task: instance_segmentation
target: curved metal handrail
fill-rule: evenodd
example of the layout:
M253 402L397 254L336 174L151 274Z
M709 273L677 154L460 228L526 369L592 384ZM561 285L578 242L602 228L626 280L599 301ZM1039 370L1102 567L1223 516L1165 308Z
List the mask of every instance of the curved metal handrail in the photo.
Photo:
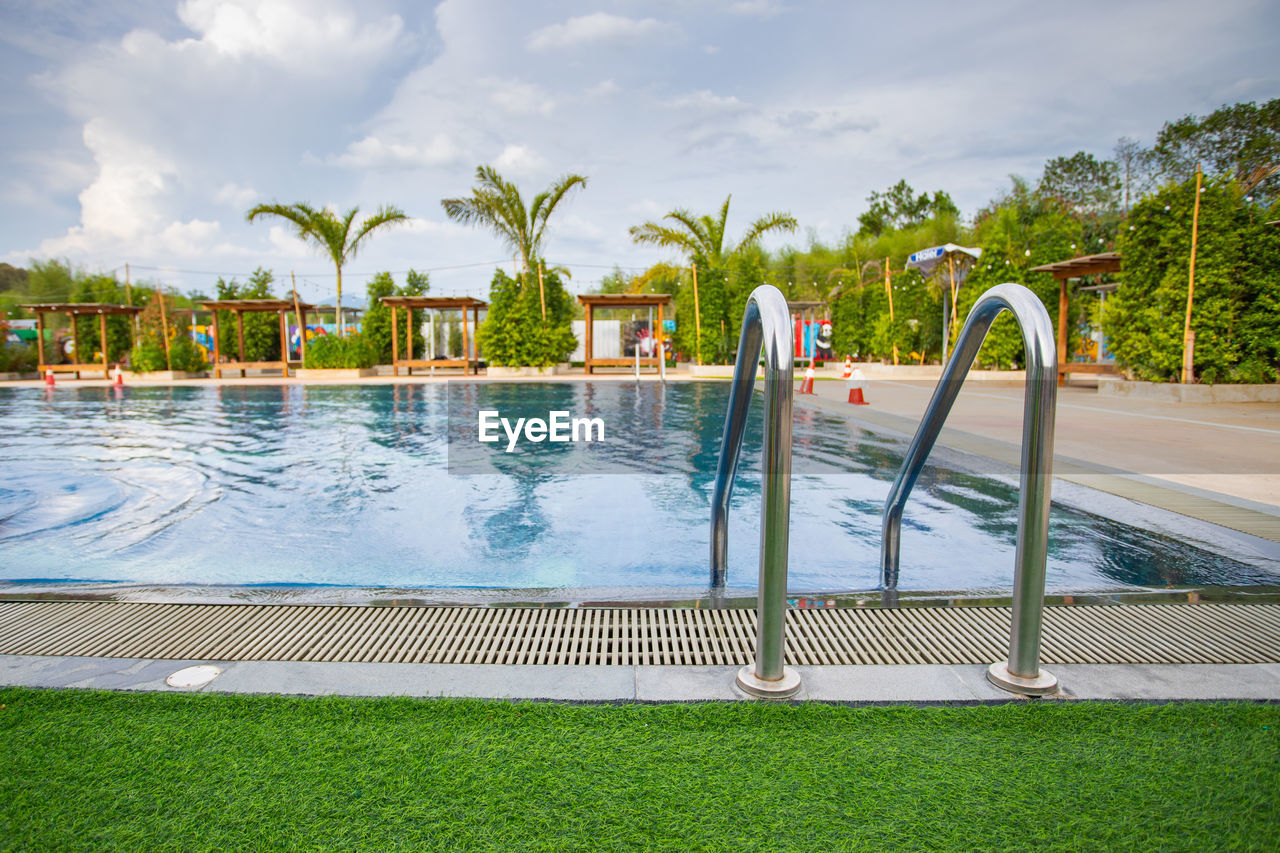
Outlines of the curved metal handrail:
M711 505L711 589L722 589L726 583L729 502L762 348L765 361L764 441L762 459L762 498L756 658L753 673L739 672L739 684L754 694L775 696L788 695L799 688L798 676L783 666L788 553L793 393L792 327L785 297L772 285L760 285L749 295L744 314Z
M1057 381L1056 337L1047 312L1039 297L1022 285L1007 283L991 287L975 302L958 337L957 342L909 448L886 501L882 530L881 581L886 592L896 590L899 570L900 526L903 509L969 370L994 320L1004 310L1012 311L1019 324L1024 342L1026 369L1018 526L1013 596L1013 620L1007 664L994 664L988 675L1001 687L1029 693L1049 692L1057 686L1052 676L1038 669L1047 553Z

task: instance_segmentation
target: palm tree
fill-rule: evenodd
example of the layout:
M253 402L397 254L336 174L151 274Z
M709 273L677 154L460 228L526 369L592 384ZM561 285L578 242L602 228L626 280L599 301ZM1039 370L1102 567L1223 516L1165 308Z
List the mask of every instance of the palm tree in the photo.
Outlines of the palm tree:
M766 234L773 231L794 232L799 224L789 213L773 212L754 220L737 244L726 250L724 242L726 222L732 196L728 195L716 220L707 215L696 217L685 209L678 208L662 217L676 224L671 226L650 221L630 228L629 232L636 243L680 249L693 262L710 269L721 269L736 255L755 245Z
M509 248L519 253L526 273L530 271L540 254L548 218L572 189L587 186L587 178L576 174L567 174L559 178L551 187L535 196L527 208L517 187L505 179L491 166L481 165L476 170L476 184L470 197L443 199L441 203L448 217L462 224L486 226L505 242Z
M245 216L250 223L263 216L276 216L293 224L296 236L328 253L335 265L337 276L336 318L339 336L343 335L342 313L342 270L346 262L354 258L365 239L375 231L410 219L403 211L393 206L383 205L371 216L361 221L353 235L352 231L359 208L354 206L341 217L331 208L317 209L304 202L288 205L272 203L256 205Z

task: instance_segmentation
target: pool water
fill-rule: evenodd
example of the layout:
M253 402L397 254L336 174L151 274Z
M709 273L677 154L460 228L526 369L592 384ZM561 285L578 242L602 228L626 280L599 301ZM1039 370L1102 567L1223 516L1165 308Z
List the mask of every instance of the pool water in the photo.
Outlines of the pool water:
M450 392L445 384L353 386L234 386L59 390L0 389L0 581L114 581L147 584L286 584L424 588L674 590L707 587L709 504L727 396L728 383L553 383L516 385L484 382L448 385L479 407L509 403L600 414L614 435L634 438L595 446L588 465L564 466L533 453L496 454L474 474L449 465ZM902 439L881 437L814 409L796 407L789 586L795 591L851 591L877 588L881 509L905 447ZM1011 586L1018 497L1013 481L931 466L923 474L904 515L900 585L903 590L1004 591ZM1080 592L1134 587L1275 585L1276 574L1164 536L1056 505L1051 520L1048 586L1051 591ZM757 578L760 422L757 400L737 477L730 522L730 588L753 589Z

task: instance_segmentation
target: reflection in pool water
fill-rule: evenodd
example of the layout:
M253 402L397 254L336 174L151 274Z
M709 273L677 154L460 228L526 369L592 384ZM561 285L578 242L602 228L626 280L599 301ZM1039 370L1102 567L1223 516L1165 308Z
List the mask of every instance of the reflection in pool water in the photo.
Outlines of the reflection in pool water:
M157 584L319 584L408 587L689 589L706 586L710 498L728 383L576 383L451 385L472 404L601 412L610 426L612 441L567 460L542 450L461 462L448 454L446 425L450 399L445 385L180 387L41 391L1 389L0 580L102 580ZM795 591L846 591L877 587L881 507L901 459L902 442L858 429L819 411L801 407L796 412L790 574ZM929 467L917 487L904 516L901 585L904 590L1002 591L1011 585L1017 494L1012 484L960 471ZM1054 505L1047 587L1061 593L1135 586L1276 584L1275 574L1165 537ZM756 582L760 420L754 409L735 491L730 524L730 587L750 589Z

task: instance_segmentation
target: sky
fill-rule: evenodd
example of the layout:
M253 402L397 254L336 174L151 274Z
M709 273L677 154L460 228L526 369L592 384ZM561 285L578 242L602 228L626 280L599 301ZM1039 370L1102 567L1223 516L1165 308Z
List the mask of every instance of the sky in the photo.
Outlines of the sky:
M531 197L565 172L588 176L588 187L559 207L548 229L544 256L571 271L573 291L589 291L616 265L631 273L675 254L632 243L627 229L677 208L713 214L731 193L730 240L767 211L790 211L801 230L766 247L837 241L856 226L869 194L905 179L919 191L947 190L968 217L1009 186L1009 174L1038 177L1047 159L1081 150L1107 158L1122 135L1150 144L1164 122L1231 103L1280 97L1280 3L1255 0L915 3L677 0L642 2L548 2L344 0L0 0L0 218L0 260L25 267L31 259L63 258L91 272L105 271L210 294L217 276L242 278L262 265L286 287L293 270L303 299L325 301L334 295L333 264L278 223L244 220L252 204L273 201L372 210L393 203L413 218L405 227L375 234L344 271L344 304L361 299L365 281L378 271L430 271L433 294L485 296L495 264L512 268L511 253L493 234L448 221L439 200L469 194L477 165L490 163Z

